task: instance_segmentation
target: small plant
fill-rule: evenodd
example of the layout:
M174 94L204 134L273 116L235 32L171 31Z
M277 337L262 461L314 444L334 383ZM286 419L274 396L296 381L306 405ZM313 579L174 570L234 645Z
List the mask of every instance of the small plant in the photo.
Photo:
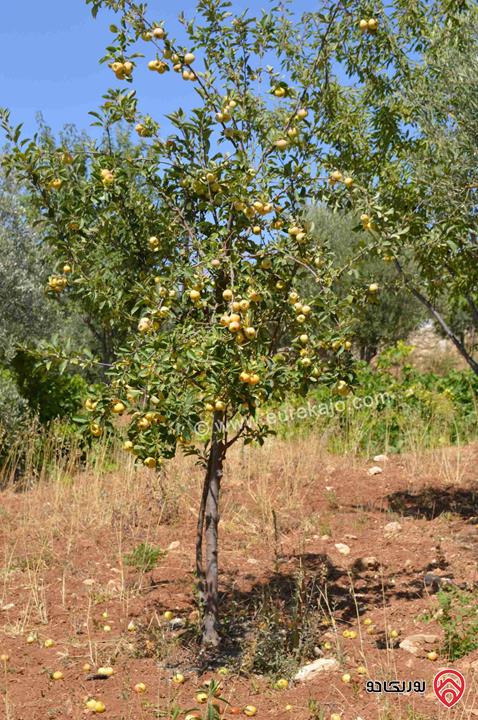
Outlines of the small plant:
M440 611L436 616L439 623L444 630L445 636L442 651L450 660L457 660L478 648L478 590L464 590L452 586L441 589L437 595Z
M165 551L158 547L156 548L146 543L141 543L129 554L125 555L124 560L126 565L134 567L141 572L149 572L157 565L158 559L166 554Z

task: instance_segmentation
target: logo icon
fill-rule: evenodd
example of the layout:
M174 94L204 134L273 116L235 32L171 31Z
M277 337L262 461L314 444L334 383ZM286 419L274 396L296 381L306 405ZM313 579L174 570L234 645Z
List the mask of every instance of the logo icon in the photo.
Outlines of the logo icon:
M439 672L435 677L433 683L434 692L439 700L445 707L450 708L454 706L462 698L465 688L465 678L460 672L450 669L446 669Z

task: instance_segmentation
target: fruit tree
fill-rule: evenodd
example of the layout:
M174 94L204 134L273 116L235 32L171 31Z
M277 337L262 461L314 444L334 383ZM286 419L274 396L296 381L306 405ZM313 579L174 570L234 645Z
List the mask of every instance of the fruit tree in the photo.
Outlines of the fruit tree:
M181 16L180 41L159 18L150 17L147 5L126 0L87 0L95 16L102 8L117 13L104 61L115 82L94 118L102 136L75 148L56 147L37 138L25 141L5 111L2 121L11 145L4 162L29 191L48 243L54 248L58 264L49 281L49 293L63 303L71 298L100 314L104 309L110 323L128 331L109 365L103 392L87 399L87 432L98 438L110 428L126 434L123 448L148 468L157 469L178 450L198 456L206 470L198 519L196 561L205 644L218 644L218 545L219 497L225 454L235 441L263 441L269 430L260 413L264 404L325 382L338 395L346 395L354 381L350 353L355 307L376 297L378 284L352 284L347 294L337 292L342 275L353 272L353 257L342 268L333 262L331 245L311 232L305 206L323 203L356 212L366 230L375 230L377 219L368 215L377 157L390 159L401 142L400 112L393 102L394 89L408 74L412 56L422 50L430 34L456 10L429 2L424 15L413 0L388 4L331 0L298 18L284 6L271 6L257 17L233 11L225 0L199 0L192 22ZM147 68L161 98L163 76L171 71L195 99L190 111L166 108L166 98L143 114L135 88L135 76ZM123 264L116 277L109 259L129 255L137 270L134 277ZM50 348L50 360L69 361L63 348ZM97 359L84 355L74 360L91 366ZM115 125L124 133L119 144L114 137ZM301 297L298 287L314 288ZM138 137L124 136L125 128ZM371 251L365 243L359 253ZM128 422L115 422L123 414Z

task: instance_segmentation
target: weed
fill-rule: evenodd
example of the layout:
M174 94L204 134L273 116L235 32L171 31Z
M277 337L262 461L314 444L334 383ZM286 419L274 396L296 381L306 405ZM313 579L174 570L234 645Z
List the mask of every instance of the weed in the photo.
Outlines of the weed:
M141 572L148 572L155 568L160 557L163 557L167 553L159 547L155 548L147 543L141 543L129 554L125 555L124 560L126 565L134 567Z
M444 630L445 636L442 651L452 661L460 658L478 648L478 590L469 591L450 586L442 589L438 592L437 596L441 611L436 614L437 620Z

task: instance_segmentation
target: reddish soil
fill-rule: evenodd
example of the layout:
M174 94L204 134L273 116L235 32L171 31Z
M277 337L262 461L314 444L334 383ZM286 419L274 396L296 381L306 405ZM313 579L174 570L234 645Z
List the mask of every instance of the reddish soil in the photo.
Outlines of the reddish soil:
M440 651L440 641L414 655L398 646L407 635L422 633L444 635L437 621L425 622L423 615L437 611L436 588L425 585L425 573L445 576L464 587L473 587L477 576L478 525L477 482L478 446L446 450L416 458L394 456L384 463L323 456L310 439L288 449L284 442L266 456L234 456L224 479L221 563L222 608L231 636L218 663L231 667L228 677L222 679L196 650L193 593L194 515L198 494L197 480L191 486L191 496L181 495L176 515L159 514L160 504L150 499L149 473L135 478L140 509L136 515L129 507L118 554L118 522L84 517L85 532L70 531L74 488L56 501L57 484L19 494L7 489L0 497L0 545L5 562L0 587L0 652L9 655L1 685L7 720L82 718L91 713L84 705L91 696L105 703L107 718L118 720L161 717L174 718L175 706L184 711L198 707L194 696L205 677L221 679L224 698L235 706L256 705L258 717L327 719L336 712L343 720L461 718L478 716L474 662L478 657L478 650L451 664L442 654L435 662L426 657L430 650ZM300 574L305 596L315 588L314 603L325 593L330 607L317 626L313 640L325 657L337 657L340 667L303 683L292 682L287 690L274 689L271 679L247 672L258 601L265 593L276 598L278 606L286 609ZM467 681L466 694L453 710L444 709L433 694L432 679L441 668L460 669ZM118 560L143 540L169 550L152 571L142 574ZM366 679L426 680L426 695L369 695L365 689ZM85 663L114 666L114 675L106 680L89 680L82 668ZM117 470L99 479L108 504L119 483ZM167 609L187 625L178 629L162 616ZM398 521L402 528L392 537L385 536L384 526ZM174 672L182 672L187 680L179 688L170 681ZM359 560L373 555L378 564L365 569ZM45 529L50 495L54 522ZM383 473L371 476L367 471L372 465L382 465ZM133 686L140 681L147 685L146 693L134 693ZM343 556L334 544L348 544L351 553ZM86 473L75 478L72 485L91 482ZM271 508L276 512L276 531L269 523ZM49 676L59 669L65 678L55 682ZM143 517L149 517L147 536L143 536ZM357 637L343 638L343 630L354 630ZM352 682L343 683L342 673L350 673ZM46 638L54 639L53 648L43 646ZM366 678L356 671L365 664ZM300 472L299 492L293 483ZM262 497L263 487L270 487L270 494ZM220 703L227 717L231 709ZM137 629L126 630L131 620ZM285 508L283 497L293 500Z

